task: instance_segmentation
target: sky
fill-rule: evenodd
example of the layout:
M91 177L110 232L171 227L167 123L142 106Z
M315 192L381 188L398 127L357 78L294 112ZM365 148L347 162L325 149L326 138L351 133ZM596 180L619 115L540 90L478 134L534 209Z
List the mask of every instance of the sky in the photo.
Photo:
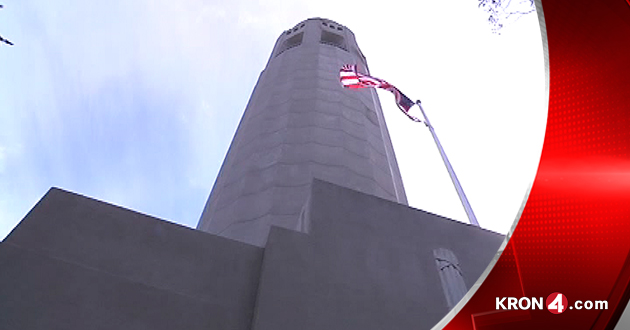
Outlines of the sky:
M353 2L272 0L268 1L151 0L94 2L74 0L44 1L28 0L4 1L0 14L0 34L16 46L0 46L0 239L4 238L51 187L58 187L186 226L195 227L251 93L280 33L313 16L330 19L352 29L373 75L393 83L411 99L420 99L482 227L505 234L510 229L534 178L541 152L546 122L548 96L545 87L545 62L538 18L534 12L504 27L500 35L492 33L487 14L478 8L476 0L396 2L370 1ZM397 109L392 95L386 91L378 91L406 190L410 206L467 223L467 217L428 129L422 124L411 122Z

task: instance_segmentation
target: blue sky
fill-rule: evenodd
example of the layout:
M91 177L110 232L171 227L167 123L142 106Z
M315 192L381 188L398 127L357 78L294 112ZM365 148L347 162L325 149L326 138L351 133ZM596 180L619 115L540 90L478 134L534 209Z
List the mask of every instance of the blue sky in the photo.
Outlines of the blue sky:
M355 4L330 1L306 2L278 0L262 2L244 1L112 1L101 3L74 0L56 1L3 1L5 8L0 11L0 34L16 44L12 47L0 46L0 239L7 235L52 185L192 227L196 224L250 94L279 34L308 17L326 17L347 26L355 33L373 75L388 80L413 99L421 98L482 226L505 233L511 225L536 170L542 144L547 111L542 43L537 17L533 13L508 26L501 35L492 34L484 12L478 9L474 0L420 2L412 7L407 3L364 1ZM379 91L411 206L466 222L465 214L426 127L408 121L397 109L390 93Z

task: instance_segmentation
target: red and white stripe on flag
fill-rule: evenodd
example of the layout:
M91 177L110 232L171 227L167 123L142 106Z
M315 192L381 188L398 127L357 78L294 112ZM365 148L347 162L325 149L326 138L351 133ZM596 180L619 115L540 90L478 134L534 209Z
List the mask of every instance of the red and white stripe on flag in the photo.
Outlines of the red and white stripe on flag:
M355 89L360 88L381 88L392 92L395 96L396 103L400 110L412 120L418 122L423 122L418 118L408 113L410 109L415 103L401 92L395 87L384 80L367 75L362 74L357 71L357 66L355 65L345 64L340 70L340 81L343 87Z
M340 80L343 86L347 88L358 88L373 87L386 88L386 86L390 86L386 81L377 78L362 74L357 71L356 65L344 65L340 71Z

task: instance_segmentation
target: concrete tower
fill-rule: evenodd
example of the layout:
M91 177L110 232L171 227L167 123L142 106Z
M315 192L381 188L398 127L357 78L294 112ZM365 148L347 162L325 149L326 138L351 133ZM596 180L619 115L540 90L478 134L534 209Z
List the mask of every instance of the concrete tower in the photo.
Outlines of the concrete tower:
M376 92L371 89L349 91L342 88L339 82L339 70L343 64L358 64L360 71L368 72L367 63L357 44L353 33L346 27L326 19L313 18L302 22L281 34L252 94L196 229L264 247L271 225L304 232L309 230L300 215L307 199L313 177L406 205L407 201L394 153Z
M223 237L192 229L52 187L0 245L0 329L133 329L328 330L363 329L429 330L452 309L481 276L503 240L502 235L406 206L405 194L379 103L374 90L346 91L339 84L338 71L343 63L358 63L365 72L368 68L350 30L324 19L308 19L281 35L254 91L200 221L199 228ZM494 315L495 310L473 310L478 315Z

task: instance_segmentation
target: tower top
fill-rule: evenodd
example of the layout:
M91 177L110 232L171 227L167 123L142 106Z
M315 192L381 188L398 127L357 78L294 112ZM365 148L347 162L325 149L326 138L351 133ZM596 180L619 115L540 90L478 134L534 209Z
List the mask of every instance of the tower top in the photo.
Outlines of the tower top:
M366 59L357 44L354 33L350 29L343 25L329 19L321 18L309 18L298 23L294 26L284 31L279 35L269 60L270 61L284 52L288 49L302 45L315 47L317 45L323 44L335 47L349 53L350 57L346 57L348 61L358 65L367 72L369 72Z

